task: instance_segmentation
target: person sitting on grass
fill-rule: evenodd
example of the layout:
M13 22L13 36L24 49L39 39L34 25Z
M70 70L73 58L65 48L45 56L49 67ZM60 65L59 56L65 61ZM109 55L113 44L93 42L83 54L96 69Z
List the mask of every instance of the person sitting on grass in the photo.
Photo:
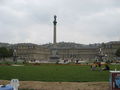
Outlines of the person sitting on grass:
M98 67L98 70L101 71L102 70L101 65L102 67L101 62L99 62L97 63Z
M91 66L91 69L92 71L96 70L97 65L96 65L95 61Z
M105 68L103 68L103 71L110 70L110 66L109 68L108 64L105 64Z

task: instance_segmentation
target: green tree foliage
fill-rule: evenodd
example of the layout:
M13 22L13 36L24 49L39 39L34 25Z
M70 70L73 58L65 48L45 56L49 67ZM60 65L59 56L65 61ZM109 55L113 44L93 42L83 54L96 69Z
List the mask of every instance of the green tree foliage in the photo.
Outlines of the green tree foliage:
M4 47L0 47L0 58L12 57L13 55L13 50L12 49L8 49Z
M116 54L116 56L120 57L120 48L118 48L115 54Z

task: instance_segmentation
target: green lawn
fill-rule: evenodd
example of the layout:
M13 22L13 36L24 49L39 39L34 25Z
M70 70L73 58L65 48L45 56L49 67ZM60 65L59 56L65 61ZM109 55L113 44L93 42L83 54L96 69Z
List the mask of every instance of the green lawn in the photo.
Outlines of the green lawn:
M103 72L96 71L92 71L90 70L90 66L86 66L70 65L41 65L39 66L0 66L0 80L12 80L10 79L16 78L20 80L27 81L57 81L61 82L61 81L78 82L84 82L82 81L86 82L101 81L109 81L109 72L107 71L101 71ZM117 66L110 66L112 70ZM120 68L120 67L118 64L117 67L119 70Z

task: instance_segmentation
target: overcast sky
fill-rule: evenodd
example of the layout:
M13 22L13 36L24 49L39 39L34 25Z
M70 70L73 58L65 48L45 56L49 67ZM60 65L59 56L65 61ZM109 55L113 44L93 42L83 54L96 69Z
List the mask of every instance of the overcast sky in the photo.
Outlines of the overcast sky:
M15 43L34 43L39 44L52 43L53 41L53 16L57 14L57 42L62 42L60 41L69 42L74 42L84 44L99 43L103 42L116 41L120 40L120 0L0 0L0 42Z

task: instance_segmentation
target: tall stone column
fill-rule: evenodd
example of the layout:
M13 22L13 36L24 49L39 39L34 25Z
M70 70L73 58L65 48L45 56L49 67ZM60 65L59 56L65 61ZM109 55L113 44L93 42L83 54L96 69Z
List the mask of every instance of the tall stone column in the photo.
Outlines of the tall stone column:
M57 21L56 20L57 16L55 14L53 23L54 27L54 32L53 36L54 34L53 39L53 43L55 46L56 42L56 29Z
M56 33L56 29L57 21L56 20L57 16L55 15L54 14L54 17L53 26L54 24L53 29L54 29L53 34L53 49L55 50L52 51L52 55L56 57L57 55L57 49L56 51L57 48L57 44L56 46L57 40L57 39L56 35L57 37Z
M57 16L55 14L53 24L53 30L54 28L53 33L53 44L52 53L50 54L52 54L50 58L50 62L55 63L59 61L59 57L57 51L57 40L56 29L57 21L56 20Z

